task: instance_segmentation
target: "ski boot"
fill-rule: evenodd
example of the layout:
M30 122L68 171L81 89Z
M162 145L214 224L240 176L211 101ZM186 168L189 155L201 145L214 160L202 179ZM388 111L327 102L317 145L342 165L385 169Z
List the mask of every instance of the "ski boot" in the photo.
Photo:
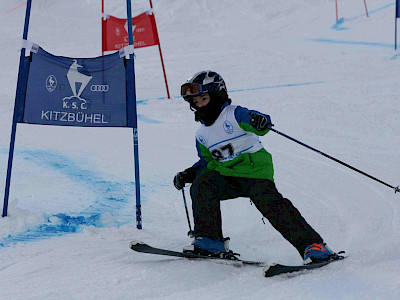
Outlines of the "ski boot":
M324 243L315 243L306 247L304 254L304 264L318 263L319 262L327 261L336 257L338 255L337 254L330 250L328 246Z
M187 253L191 253L206 256L210 256L233 260L238 259L235 255L239 255L232 252L229 248L229 238L224 238L223 240L217 239L213 239L206 237L196 237L191 244L183 248L183 252Z

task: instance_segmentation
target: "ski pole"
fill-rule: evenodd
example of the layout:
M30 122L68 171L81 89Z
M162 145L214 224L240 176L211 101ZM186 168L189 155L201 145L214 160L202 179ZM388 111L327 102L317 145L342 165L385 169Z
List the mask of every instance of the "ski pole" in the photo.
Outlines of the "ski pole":
M399 186L395 187L372 176L362 171L343 162L323 152L305 144L281 132L277 130L270 127L269 129L274 132L287 138L301 145L318 153L330 159L347 167L359 173L384 185L393 189L394 189L395 193L400 192L400 190Z
M194 231L192 229L190 220L188 211L186 199L183 187L182 189L182 194L185 208L186 214L187 219L189 228L188 236L192 238L194 237Z

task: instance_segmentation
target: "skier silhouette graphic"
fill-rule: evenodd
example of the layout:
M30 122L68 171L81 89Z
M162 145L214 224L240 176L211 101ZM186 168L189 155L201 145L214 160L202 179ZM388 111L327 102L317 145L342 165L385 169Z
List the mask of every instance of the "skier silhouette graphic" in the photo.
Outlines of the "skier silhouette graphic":
M67 77L72 91L74 96L78 98L79 98L83 91L86 87L93 76L89 76L82 73L79 73L78 68L82 68L84 66L79 65L75 59L73 63L70 67L68 72L67 73ZM77 83L81 85L80 86L78 92L77 91Z

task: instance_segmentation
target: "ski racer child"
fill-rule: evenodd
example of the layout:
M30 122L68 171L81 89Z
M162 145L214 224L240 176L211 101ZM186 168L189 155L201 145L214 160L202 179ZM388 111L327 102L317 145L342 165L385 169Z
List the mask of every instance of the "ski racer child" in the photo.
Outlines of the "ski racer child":
M194 221L194 232L195 238L191 245L184 248L184 252L193 252L199 254L223 257L232 254L228 246L228 240L223 238L220 201L240 197L246 197L250 199L261 213L280 234L295 247L304 260L304 264L328 260L336 254L327 247L320 235L309 225L292 203L278 192L274 182L274 171L272 157L263 146L258 137L267 134L272 125L270 116L254 110L250 110L244 107L232 105L223 79L218 73L211 71L203 71L195 74L186 81L181 87L181 96L190 104L190 108L194 111L196 121L200 122L200 126L196 133L196 146L200 160L191 167L176 174L173 181L176 188L180 190L188 183L192 183L190 190Z

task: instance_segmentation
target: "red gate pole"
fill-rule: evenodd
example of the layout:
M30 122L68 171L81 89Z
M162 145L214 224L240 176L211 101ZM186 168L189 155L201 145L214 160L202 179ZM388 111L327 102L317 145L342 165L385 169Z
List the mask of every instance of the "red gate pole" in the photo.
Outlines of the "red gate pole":
M367 7L366 0L364 0L364 4L366 13L366 16L369 17L368 11Z
M336 14L336 21L338 21L338 4L337 0L335 0Z
M167 80L164 63L161 48L160 41L158 37L157 26L154 26L157 28L155 28L157 35L157 39L160 56L163 72L166 88L168 99L171 99L170 96ZM152 0L149 0L151 9L153 10ZM154 21L155 23L155 18L154 13L153 11Z
M102 24L102 56L104 56L104 47L103 47L104 45L105 31L104 14L104 0L102 0L102 14L101 18Z

